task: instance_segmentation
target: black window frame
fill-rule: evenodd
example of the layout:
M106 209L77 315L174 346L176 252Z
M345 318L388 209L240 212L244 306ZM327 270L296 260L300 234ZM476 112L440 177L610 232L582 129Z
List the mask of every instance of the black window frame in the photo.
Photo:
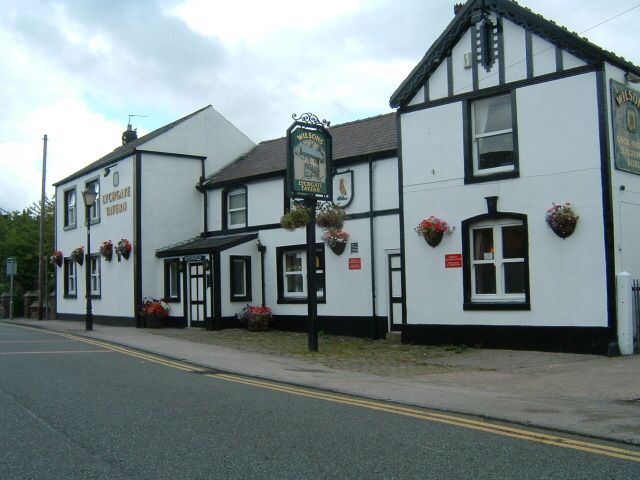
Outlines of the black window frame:
M63 230L71 230L77 228L78 208L79 201L78 200L77 188L75 184L74 186L63 189ZM73 219L69 219L69 208L68 195L72 192L74 196Z
M223 189L221 193L222 197L221 201L222 213L222 221L223 229L228 230L235 230L247 228L249 224L249 214L248 189L246 185L242 184L235 184ZM238 190L243 190L245 198L245 221L244 225L238 225L230 226L229 221L228 207L229 205L229 195Z
M63 262L63 298L77 298L78 284L78 270L76 262L69 257L64 257ZM75 284L75 292L71 293L69 291L69 265L73 265L74 270Z
M169 259L164 261L164 300L168 303L177 303L181 301L181 292L182 288L181 275L182 268L180 259ZM171 295L171 269L175 264L176 274L177 295Z
M529 233L527 215L511 212L495 212L495 213L476 216L462 221L461 231L462 239L463 263L463 310L531 310L531 302L529 261ZM472 267L473 247L470 237L471 229L477 225L484 222L496 222L513 220L521 223L525 233L524 240L524 253L525 253L523 265L524 271L524 301L520 302L508 301L509 300L483 301L481 302L473 300L472 282Z
M229 255L229 296L230 302L247 302L252 300L252 285L251 264L252 256L233 255ZM236 281L235 270L233 266L234 261L239 261L243 262L245 279L244 286L245 290L244 295L235 295L234 288Z
M283 266L284 254L290 252L297 252L301 251L304 255L303 263L305 270L303 270L304 280L306 283L306 245L301 244L297 245L282 246L276 248L277 276L277 304L296 304L307 303L308 295L297 297L289 297L285 295L284 282L284 268ZM327 292L326 291L326 272L325 247L325 243L316 243L316 255L319 255L320 261L320 265L316 268L316 272L322 271L322 275L317 275L316 280L317 286L322 285L323 295L317 297L317 301L320 305L326 303Z
M464 160L465 184L486 182L504 179L518 178L520 176L519 165L519 152L518 139L516 90L506 90L488 95L469 98L462 101L463 117L464 153ZM474 103L480 101L510 94L511 102L512 139L513 143L513 169L508 171L500 171L492 173L480 174L476 173L474 154L474 143L475 133L473 130L473 116L474 112L473 107Z

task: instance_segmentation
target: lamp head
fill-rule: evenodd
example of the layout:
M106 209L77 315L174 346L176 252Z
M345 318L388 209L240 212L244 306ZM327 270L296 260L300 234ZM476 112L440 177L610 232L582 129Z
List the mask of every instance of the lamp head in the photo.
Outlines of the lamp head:
M92 207L95 203L97 197L97 193L94 188L93 185L89 185L82 193L83 199L85 206L90 207Z

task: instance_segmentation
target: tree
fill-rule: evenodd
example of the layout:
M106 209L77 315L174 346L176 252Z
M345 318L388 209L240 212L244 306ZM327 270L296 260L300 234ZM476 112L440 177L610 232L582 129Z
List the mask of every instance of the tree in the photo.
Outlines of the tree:
M23 314L22 296L25 292L38 289L39 225L40 207L39 203L33 203L30 207L20 212L16 211L0 215L0 270L2 274L0 278L0 292L8 293L10 289L9 280L5 271L7 257L17 258L18 266L18 273L14 278L14 313L18 316ZM45 203L45 235L44 242L46 259L54 250L54 220L55 202L47 199ZM55 288L54 279L55 269L48 266L48 294Z

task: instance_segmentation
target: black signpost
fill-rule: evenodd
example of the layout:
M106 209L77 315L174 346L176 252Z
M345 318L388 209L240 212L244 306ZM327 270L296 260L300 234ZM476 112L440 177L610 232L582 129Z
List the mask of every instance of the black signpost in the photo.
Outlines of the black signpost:
M289 198L303 199L306 207L310 213L310 219L306 227L306 258L307 280L308 328L308 347L310 351L318 351L316 259L315 230L316 204L318 200L326 201L332 199L332 180L331 176L332 146L332 138L327 129L330 123L325 120L320 121L316 116L310 113L306 113L298 117L293 113L294 122L287 131L287 194Z

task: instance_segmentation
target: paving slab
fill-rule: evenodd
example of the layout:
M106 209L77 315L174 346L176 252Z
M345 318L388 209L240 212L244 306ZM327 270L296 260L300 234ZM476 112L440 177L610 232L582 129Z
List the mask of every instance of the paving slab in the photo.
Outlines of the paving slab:
M232 373L327 390L340 393L446 411L473 415L566 432L640 445L640 355L610 358L600 356L539 352L498 350L479 350L440 360L448 365L463 367L460 371L428 374L410 378L401 378L340 370L315 362L286 357L244 351L153 334L144 329L97 325L92 332L85 332L83 323L62 320L46 321L14 319L13 323L99 339Z

